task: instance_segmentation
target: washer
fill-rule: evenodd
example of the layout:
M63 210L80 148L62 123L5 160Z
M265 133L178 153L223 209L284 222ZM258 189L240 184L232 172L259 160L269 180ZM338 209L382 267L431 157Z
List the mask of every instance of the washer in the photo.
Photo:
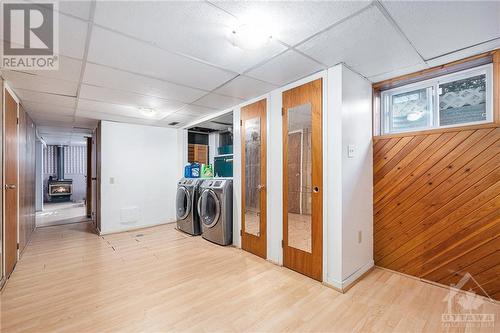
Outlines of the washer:
M176 206L177 228L182 231L192 235L200 235L201 231L198 213L195 205L198 201L199 187L202 181L201 179L191 178L183 178L178 181L178 185L176 197Z
M212 242L222 245L228 245L232 243L232 210L233 206L232 201L232 180L228 179L213 179L205 180L200 186L200 197L198 200L198 210L202 232L202 237Z

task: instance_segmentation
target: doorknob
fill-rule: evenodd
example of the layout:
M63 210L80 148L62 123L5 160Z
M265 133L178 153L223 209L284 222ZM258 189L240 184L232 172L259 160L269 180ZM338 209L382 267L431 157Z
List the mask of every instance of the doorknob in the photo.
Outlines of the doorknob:
M260 183L257 187L258 190L261 190L265 188L265 185L260 185Z
M319 187L317 186L316 185L313 189L313 193L319 193Z
M16 185L14 184L5 184L5 189L16 189Z

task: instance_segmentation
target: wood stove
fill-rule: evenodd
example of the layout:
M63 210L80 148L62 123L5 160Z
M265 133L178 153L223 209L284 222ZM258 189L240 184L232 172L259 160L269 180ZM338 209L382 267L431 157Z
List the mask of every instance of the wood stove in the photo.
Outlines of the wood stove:
M72 179L64 179L64 146L57 146L56 152L57 166L57 178L49 177L48 184L48 193L51 202L62 202L71 200L72 190Z

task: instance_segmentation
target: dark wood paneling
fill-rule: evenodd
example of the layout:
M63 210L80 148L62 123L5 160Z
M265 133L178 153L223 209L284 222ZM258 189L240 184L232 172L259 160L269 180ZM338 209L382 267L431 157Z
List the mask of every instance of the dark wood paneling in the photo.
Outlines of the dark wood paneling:
M377 265L447 285L457 283L467 271L473 276L490 297L499 299L500 281L498 275L500 265L500 127L476 129L457 129L440 133L411 134L374 140L374 258ZM467 290L471 288L479 294L485 294L480 288L467 284L463 288Z

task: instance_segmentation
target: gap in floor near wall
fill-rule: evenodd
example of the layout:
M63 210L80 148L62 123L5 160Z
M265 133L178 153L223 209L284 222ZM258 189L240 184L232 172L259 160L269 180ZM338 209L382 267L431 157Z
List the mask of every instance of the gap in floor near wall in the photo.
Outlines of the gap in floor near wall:
M68 202L52 203L48 203L44 203L43 211L36 212L36 226L41 227L80 222L84 222L90 220L86 215L86 207L84 202Z
M93 235L91 223L78 223L37 229L14 273L0 296L1 333L30 332L263 332L494 332L499 326L500 305L487 301L482 297L471 295L475 313L495 314L495 327L449 328L443 326L442 315L447 313L450 290L377 268L370 272L346 293L342 294L314 280L236 248L218 246L199 237L192 237L175 230L175 223L117 234L101 236ZM461 293L451 311L468 314L459 303L465 294Z

